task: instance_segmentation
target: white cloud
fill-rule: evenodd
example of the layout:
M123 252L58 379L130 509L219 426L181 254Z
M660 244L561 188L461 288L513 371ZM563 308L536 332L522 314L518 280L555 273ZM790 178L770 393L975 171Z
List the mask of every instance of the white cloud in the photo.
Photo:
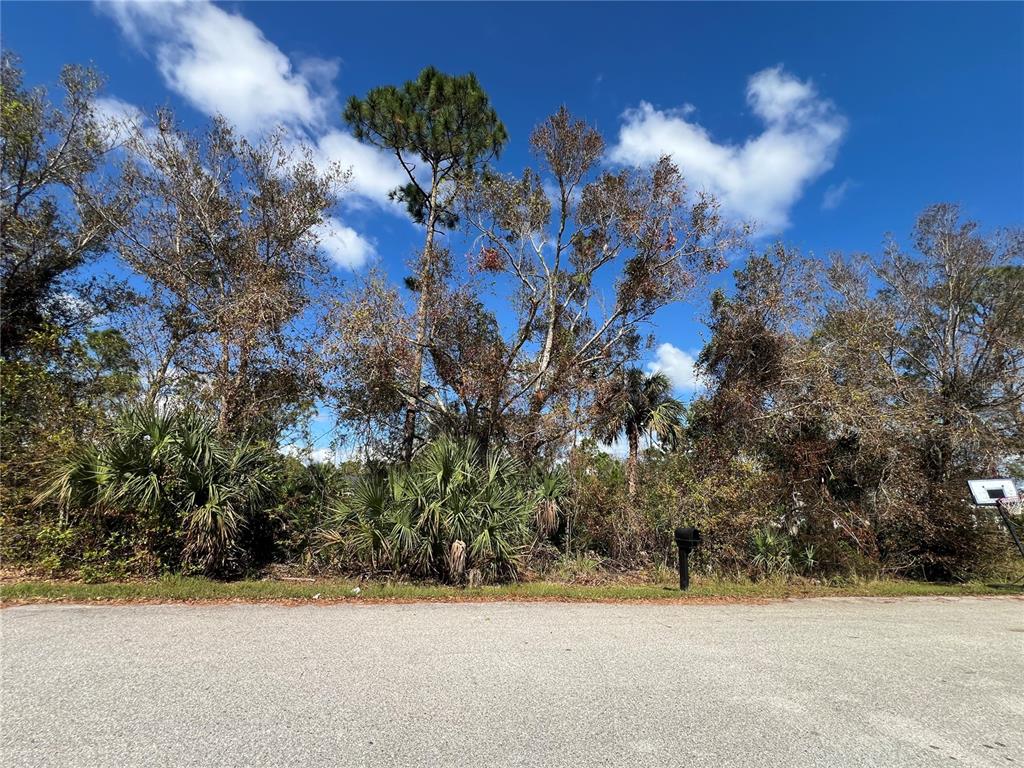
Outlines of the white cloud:
M841 183L829 185L825 191L823 197L821 207L826 210L834 210L841 204L852 185L851 180L847 179Z
M561 196L561 191L555 181L549 178L542 180L542 189L549 202L550 202L554 211L558 210L560 206ZM581 186L576 186L571 191L569 198L570 207L578 206L582 197L582 190Z
M780 66L759 71L749 79L746 96L749 107L764 123L764 131L740 144L717 143L706 128L691 120L692 104L676 110L659 110L646 101L625 113L617 142L608 153L611 161L628 165L646 165L669 153L692 184L717 194L726 212L735 218L755 222L762 234L778 233L789 225L789 212L809 183L831 168L847 124L831 102L820 97L811 82L798 80Z
M407 179L396 160L328 123L341 115L333 83L338 73L337 61L312 58L292 61L248 19L203 0L192 2L97 2L97 8L111 16L131 43L154 58L165 85L205 115L221 114L245 134L255 135L283 126L293 140L310 140L313 162L322 169L335 163L353 173L342 200L347 206L369 201L388 210L400 210L388 198L388 193ZM357 269L376 253L371 242L350 227L331 217L319 233L325 253L344 269ZM138 109L117 99L105 99L96 106L106 115L123 121L141 115Z
M320 463L331 463L336 464L340 463L338 454L334 449L326 447L318 448L296 444L287 444L279 448L279 452L284 455L290 457L295 458L305 464Z
M126 138L135 129L142 128L146 121L144 113L137 106L118 98L110 96L96 97L92 102L93 111L98 120L112 127L117 137Z
M668 376L677 390L686 391L693 391L699 388L702 384L695 370L696 360L694 355L680 349L669 343L662 343L656 349L656 359L646 365L648 373L661 372Z
M199 2L109 3L98 5L115 19L125 35L143 50L154 49L158 68L167 86L206 115L221 114L245 133L259 133L283 125L294 138L313 137L313 161L322 169L335 162L353 172L348 194L388 207L388 193L407 180L396 159L375 148L361 143L348 133L327 125L328 118L341 115L333 84L338 70L337 61L309 58L294 63L249 20L203 1Z
M600 451L616 458L623 459L627 457L629 453L629 446L627 436L621 435L610 445L603 442L598 442L597 446Z
M322 168L336 162L344 168L351 168L352 174L347 190L353 195L388 208L398 206L388 199L388 194L397 187L407 182L408 178L395 159L372 146L361 143L350 134L340 130L329 130L317 140L313 153L313 162Z
M115 145L123 145L139 132L150 142L155 142L159 135L158 129L139 107L116 97L110 96L96 97L91 103L96 118L105 129L107 138Z
M815 118L820 114L825 103L819 100L813 87L809 81L803 82L784 72L781 65L758 72L748 80L747 101L752 110L761 117L770 125L788 122L794 119L806 121Z
M282 124L311 126L321 124L330 108L337 104L330 84L337 72L337 63L314 59L295 66L254 24L240 15L228 12L208 2L117 2L98 4L99 8L113 17L125 35L142 50L153 50L159 71L168 86L205 114L222 114L244 132L254 132Z
M597 446L598 450L617 459L624 459L628 457L629 453L629 449L628 438L623 434L620 435L610 444L598 441ZM641 436L640 441L640 445L641 451L647 448L654 447L656 442L649 433Z
M333 217L328 217L315 233L320 238L320 247L329 258L337 265L342 268L354 271L364 265L376 252L373 244L353 229L343 224L337 219Z

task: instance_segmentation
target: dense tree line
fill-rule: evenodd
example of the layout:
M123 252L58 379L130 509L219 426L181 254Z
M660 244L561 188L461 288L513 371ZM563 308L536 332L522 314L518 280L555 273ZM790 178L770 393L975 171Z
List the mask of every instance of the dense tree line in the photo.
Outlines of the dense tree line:
M350 99L342 114L357 138L394 156L409 178L395 193L425 237L402 283L375 269L343 281L333 275L319 246L333 207L344 197L349 169L316 165L309 150L282 132L249 138L218 118L201 131L185 130L170 113L114 120L97 108L102 79L89 69L67 67L56 103L45 90L25 88L17 59L5 52L2 66L2 309L0 313L3 554L7 564L95 578L174 571L234 576L273 566L471 582L543 574L576 579L601 570L662 568L671 554L671 529L686 521L705 530L697 566L709 574L831 576L888 573L924 578L963 578L1001 568L1010 550L994 520L969 506L964 483L971 476L1017 474L1024 451L1024 235L1019 229L986 233L949 203L928 207L913 226L907 251L893 238L881 253L812 258L780 244L754 252L748 227L727 222L713 196L687 187L685 173L667 157L642 170L608 167L601 133L562 107L528 137L535 161L519 174L501 174L493 164L509 137L478 81L425 69L416 80ZM705 389L687 405L674 397L670 380L639 368L661 309L708 297L707 340L697 364ZM349 462L305 465L279 450L320 409L332 409ZM731 290L708 292L709 278L740 262ZM624 461L598 446L626 443ZM106 275L116 260L122 280Z

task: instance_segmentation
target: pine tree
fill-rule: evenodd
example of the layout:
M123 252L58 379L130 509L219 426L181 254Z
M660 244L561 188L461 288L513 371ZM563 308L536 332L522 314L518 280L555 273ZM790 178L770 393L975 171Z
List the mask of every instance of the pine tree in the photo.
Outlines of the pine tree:
M404 202L412 219L426 227L425 244L410 284L418 293L415 321L415 347L413 368L406 398L407 404L403 436L403 453L406 463L411 459L416 438L416 417L421 388L423 353L429 333L428 325L434 290L433 280L436 263L435 237L439 229L452 227L456 222L453 204L461 184L475 173L481 164L498 154L507 140L507 132L474 75L452 76L428 66L417 78L401 87L384 86L373 89L362 99L352 96L344 111L344 118L359 140L395 154L410 181L392 192L392 198ZM424 163L430 174L417 175L415 170Z

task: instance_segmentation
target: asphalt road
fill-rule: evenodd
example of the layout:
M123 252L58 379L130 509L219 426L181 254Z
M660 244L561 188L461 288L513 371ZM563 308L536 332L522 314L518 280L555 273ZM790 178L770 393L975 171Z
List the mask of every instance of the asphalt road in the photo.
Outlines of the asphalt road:
M259 606L19 607L0 611L2 654L0 745L3 766L176 766L792 766L1024 766L1024 600L1004 599L810 600L758 605L419 604L415 605Z

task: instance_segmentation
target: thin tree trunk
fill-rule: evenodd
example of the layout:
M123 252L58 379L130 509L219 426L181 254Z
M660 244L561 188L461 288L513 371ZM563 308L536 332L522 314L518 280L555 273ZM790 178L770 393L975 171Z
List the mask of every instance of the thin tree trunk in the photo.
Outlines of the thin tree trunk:
M218 435L223 437L227 432L229 421L230 397L229 388L230 351L227 340L222 336L221 345L221 353L218 368L219 390L219 411L216 430Z
M155 409L157 400L165 384L169 367L172 360L177 352L178 346L178 342L172 339L164 353L161 357L157 371L150 381L145 397L145 403L149 409Z
M627 427L627 431L629 450L627 465L627 484L628 502L631 510L635 503L637 483L638 456L639 448L639 431L632 427Z
M419 285L419 295L416 314L416 331L413 370L403 432L403 458L406 465L411 462L415 442L416 420L421 387L424 347L427 333L428 303L432 287L430 283L430 275L432 264L434 233L436 222L436 170L431 188L426 240L418 277Z

